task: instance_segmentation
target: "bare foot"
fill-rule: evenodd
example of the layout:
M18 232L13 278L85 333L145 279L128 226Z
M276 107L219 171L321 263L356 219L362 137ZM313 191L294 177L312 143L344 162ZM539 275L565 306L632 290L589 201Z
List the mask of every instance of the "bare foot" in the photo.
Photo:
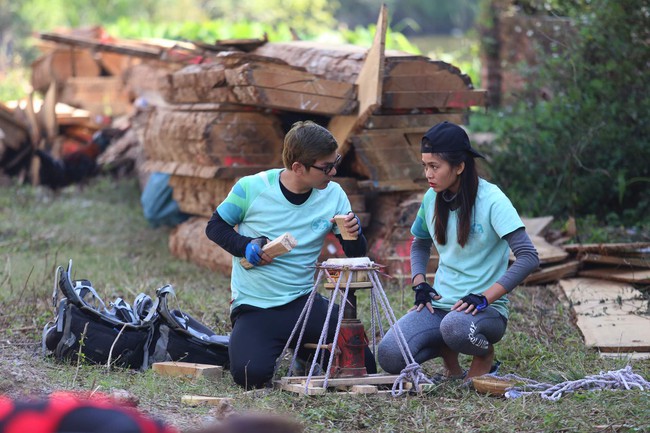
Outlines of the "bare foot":
M444 365L446 369L446 376L449 378L460 377L464 375L464 371L461 367L458 360L458 354L450 349L445 345L441 350L441 355Z
M494 358L494 349L492 345L489 345L489 351L487 355L481 356L474 356L467 376L466 380L470 380L471 378L476 377L489 373L492 367L493 362Z

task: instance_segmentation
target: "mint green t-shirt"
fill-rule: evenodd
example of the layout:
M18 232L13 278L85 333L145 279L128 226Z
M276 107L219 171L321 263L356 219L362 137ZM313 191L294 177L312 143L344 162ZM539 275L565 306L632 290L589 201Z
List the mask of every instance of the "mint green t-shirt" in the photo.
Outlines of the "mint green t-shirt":
M264 308L269 308L286 304L309 292L314 286L314 267L320 254L326 236L330 231L339 234L338 227L329 221L334 215L347 213L351 211L349 200L339 184L331 181L324 190L313 189L307 201L300 205L294 205L285 198L280 188L280 174L284 169L273 169L240 179L233 187L227 197L217 208L219 215L229 224L235 226L240 234L254 238L264 236L272 240L288 232L297 240L297 245L290 252L273 259L272 263L247 270L240 265L240 257L233 257L231 282L232 300L231 309L243 304Z
M486 290L504 274L507 268L509 255L509 247L503 237L524 225L510 201L499 188L483 179L479 179L477 195L470 224L470 233L468 241L463 248L457 243L457 230L458 218L457 211L450 211L447 228L447 245L439 245L435 238L434 213L436 193L433 189L427 191L410 232L416 237L423 239L432 239L440 257L433 287L442 297L439 301L432 301L432 307L448 310L461 298L470 293L480 294ZM508 317L508 300L505 295L492 304L504 317Z

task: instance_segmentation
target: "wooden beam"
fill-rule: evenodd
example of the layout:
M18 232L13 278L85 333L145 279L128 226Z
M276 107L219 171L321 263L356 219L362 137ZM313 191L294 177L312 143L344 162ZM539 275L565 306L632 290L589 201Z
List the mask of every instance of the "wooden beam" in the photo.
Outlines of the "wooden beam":
M604 280L614 281L635 284L650 284L650 269L634 268L619 269L617 268L599 268L595 269L584 269L577 274L582 277L596 278Z
M566 251L573 253L595 253L603 255L616 255L622 253L635 253L645 249L650 249L650 242L632 242L630 243L603 243L581 244L566 244L562 246Z
M646 258L620 257L622 256L609 256L598 254L590 254L585 254L582 258L583 261L591 263L608 264L626 266L631 267L635 267L650 268L650 259Z
M545 231L552 222L553 222L554 218L553 216L543 216L545 217L529 218L522 217L522 222L524 223L526 231L529 236L542 236Z
M383 98L382 107L393 109L435 108L468 108L476 106L485 106L487 92L482 90L459 90L455 91L430 91L384 92Z
M438 113L434 114L374 114L369 117L363 126L367 131L372 130L396 129L407 128L414 128L419 127L427 129L436 124L446 120L458 124L465 123L465 113Z
M358 112L356 118L351 116L332 119L330 126L333 130L337 141L339 154L344 155L349 151L351 144L349 139L374 111L382 105L382 93L385 62L385 42L387 27L388 13L386 5L382 4L378 18L376 29L372 45L368 51L360 71L355 82L357 86Z
M102 43L95 39L85 37L65 35L54 33L45 32L38 35L41 39L67 45L77 46L91 49L99 51L103 51L133 55L139 57L157 59L161 58L163 54L166 50L161 48L147 47L143 46L137 47L122 45L115 43Z
M233 400L230 398L218 397L195 395L183 395L181 398L181 403L186 405L193 406L205 405L212 406L220 406L223 404L230 404Z
M225 70L224 74L229 85L242 86L252 86L320 95L345 99L356 99L356 90L355 85L343 82L328 80L290 66L280 67L268 67L260 62L258 63L248 63L234 70Z
M253 86L236 86L231 89L240 103L248 105L253 105L289 111L321 114L326 115L343 115L352 113L357 108L357 102L353 99L346 99L315 94L311 94L299 92L287 91L282 89L264 88Z
M558 281L561 279L572 277L578 273L580 262L576 260L569 262L542 268L539 270L528 275L521 284L528 285L544 284Z

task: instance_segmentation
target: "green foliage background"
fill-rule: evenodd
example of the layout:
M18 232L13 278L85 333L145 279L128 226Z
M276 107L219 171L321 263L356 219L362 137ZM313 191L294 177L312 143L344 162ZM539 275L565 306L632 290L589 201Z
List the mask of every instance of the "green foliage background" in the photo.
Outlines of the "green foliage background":
M578 37L558 54L539 56L540 63L530 70L533 89L544 88L551 99L526 99L513 106L490 109L487 113L472 113L470 128L498 132L497 143L488 150L492 179L504 188L522 214L586 217L611 224L650 226L650 125L650 104L647 89L650 54L648 47L650 23L647 0L606 1L602 0L525 0L516 2L517 8L531 14L562 15L572 19ZM99 23L115 36L128 38L151 37L209 42L226 38L260 38L266 33L272 41L290 40L294 31L303 39L370 46L381 0L252 0L245 2L233 0L98 0L0 0L0 100L16 99L26 92L14 67L21 64L25 71L36 54L29 42L30 32ZM474 27L488 27L493 25L483 12L495 5L514 7L515 3L499 0L462 0L454 2L439 0L386 0L392 28L387 39L387 47L417 53L419 49L406 38L418 33L452 33L456 30L472 33ZM452 63L470 76L476 87L482 87L479 78L481 52L477 43L454 53L436 46L424 54ZM485 37L480 46L483 53L499 47Z
M578 35L562 56L554 55L544 57L544 62L536 72L539 81L532 83L538 89L544 87L552 96L551 100L524 101L509 110L495 112L491 128L499 132L498 146L494 147L491 168L495 180L504 187L519 209L531 214L572 215L581 216L594 215L598 220L613 224L649 224L650 209L650 96L647 90L650 59L650 16L642 1L613 2L604 0L595 0L570 10Z

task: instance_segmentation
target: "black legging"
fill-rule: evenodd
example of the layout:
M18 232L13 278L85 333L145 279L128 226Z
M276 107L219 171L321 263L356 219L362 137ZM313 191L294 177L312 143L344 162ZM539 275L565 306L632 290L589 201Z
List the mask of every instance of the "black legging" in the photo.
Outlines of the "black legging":
M305 295L283 306L265 309L244 305L237 307L232 314L233 329L229 343L230 370L235 382L248 389L264 387L272 381L276 361L285 346L309 296ZM315 298L301 344L318 342L325 321L329 301L318 293ZM328 329L327 343L332 342L335 334L339 308L334 305ZM376 374L376 364L372 352L366 347L365 356L367 374ZM298 357L304 360L312 360L315 351L303 348L298 349ZM297 335L291 346L295 346Z

